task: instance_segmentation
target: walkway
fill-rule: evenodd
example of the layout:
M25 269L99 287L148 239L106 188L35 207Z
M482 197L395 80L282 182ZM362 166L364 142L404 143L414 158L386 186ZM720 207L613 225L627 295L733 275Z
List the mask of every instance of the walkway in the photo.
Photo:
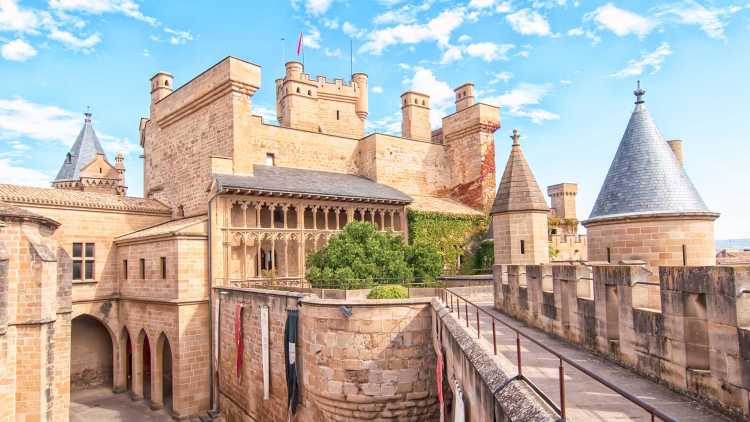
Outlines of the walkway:
M532 338L546 345L564 356L678 420L686 422L710 421L727 422L731 419L665 387L640 376L629 370L551 336L537 329L529 327L495 310L491 297L467 297L500 319ZM581 372L565 365L565 389L567 420L576 421L650 421L650 415L639 407ZM522 359L523 373L559 405L559 359L530 342L522 340ZM497 340L498 356L504 368L516 368L516 334L497 323ZM480 312L480 327L482 336L489 344L487 349L492 354L492 333L491 318ZM470 326L475 330L476 324L475 313L469 305ZM461 305L461 318L465 320L464 309Z
M98 422L102 421L113 422L171 422L172 418L163 410L153 411L142 401L132 402L127 393L113 394L110 388L102 387L71 392L70 422Z

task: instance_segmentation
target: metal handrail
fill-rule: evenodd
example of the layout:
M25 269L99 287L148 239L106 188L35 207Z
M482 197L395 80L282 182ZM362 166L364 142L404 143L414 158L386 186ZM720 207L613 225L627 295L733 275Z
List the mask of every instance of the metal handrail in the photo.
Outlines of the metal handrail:
M471 304L476 309L476 320L477 338L481 338L479 314L481 312L491 318L493 334L493 347L494 355L497 355L496 322L500 323L516 333L516 347L518 374L515 378L522 380L534 390L546 402L551 405L564 421L566 416L564 368L564 363L573 367L643 409L651 415L651 421L654 422L656 417L666 422L678 422L677 420L669 416L633 395L585 368L517 329L471 301L447 288L443 288L441 298L445 305L449 307L449 312L453 312L454 295L456 299L456 305L459 321L461 317L460 300L464 301L464 312L467 328L469 324L468 305ZM549 396L541 391L533 382L523 375L522 366L521 337L528 340L559 359L560 406L558 407Z

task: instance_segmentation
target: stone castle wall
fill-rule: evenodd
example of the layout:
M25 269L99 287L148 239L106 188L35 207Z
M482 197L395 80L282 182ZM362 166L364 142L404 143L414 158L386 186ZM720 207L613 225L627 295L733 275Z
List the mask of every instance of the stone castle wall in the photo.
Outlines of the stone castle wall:
M750 270L746 267L660 267L657 294L660 310L638 305L641 283L651 284L638 266L594 266L550 265L507 266L495 264L495 308L533 326L599 353L634 369L643 375L657 379L675 389L713 403L746 417L750 414L750 357L747 353L750 295L742 292L750 291Z
M548 261L549 251L547 215L542 212L511 212L509 213L496 214L492 216L492 230L494 241L494 262L501 262L519 264L529 264ZM523 251L521 246L523 240Z

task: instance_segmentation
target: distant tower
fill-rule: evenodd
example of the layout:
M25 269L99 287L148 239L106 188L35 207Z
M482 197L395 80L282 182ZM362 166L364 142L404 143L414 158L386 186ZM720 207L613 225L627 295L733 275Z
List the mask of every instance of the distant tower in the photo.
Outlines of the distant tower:
M412 91L407 91L401 95L402 107L402 138L431 142L431 129L429 117L430 107L429 96L425 94Z
M347 84L342 79L328 80L323 76L319 76L315 79L304 73L303 63L292 61L285 64L285 77L276 80L276 103L277 119L280 126L358 139L364 136L364 124L368 114L367 75L363 73L353 73L351 82Z
M662 137L644 104L645 90L641 89L639 82L634 94L636 98L635 107L588 220L583 222L588 234L588 259L592 261L605 261L616 263L626 260L641 260L652 268L652 273L657 277L656 267L690 265L698 266L715 265L714 221L720 215L709 210L688 177L681 163L681 143L673 142L671 146Z
M511 137L513 141L512 149L504 170L491 212L495 259L495 264L515 265L549 263L548 218L549 208L528 164L521 149L519 132L515 128Z
M455 94L455 104L457 112L461 111L475 104L474 89L474 84L470 82L462 85L458 87L454 90Z
M121 195L125 195L127 190L124 181L124 174L125 169L122 155L118 155L115 167L110 164L93 128L91 119L93 114L86 112L85 116L84 125L70 150L67 154L61 167L56 177L52 182L53 188L84 191L91 191Z
M173 75L170 73L162 71L154 75L151 79L151 102L153 105L173 92Z

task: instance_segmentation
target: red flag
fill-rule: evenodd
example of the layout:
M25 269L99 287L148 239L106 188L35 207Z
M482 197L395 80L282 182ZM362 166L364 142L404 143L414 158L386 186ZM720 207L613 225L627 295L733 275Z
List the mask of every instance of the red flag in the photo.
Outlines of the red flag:
M297 55L299 56L302 50L303 46L303 33L301 32L299 36L297 50Z
M241 380L241 373L243 361L244 344L243 339L243 321L242 319L243 305L237 302L235 310L235 332L236 360L236 376L238 380Z

